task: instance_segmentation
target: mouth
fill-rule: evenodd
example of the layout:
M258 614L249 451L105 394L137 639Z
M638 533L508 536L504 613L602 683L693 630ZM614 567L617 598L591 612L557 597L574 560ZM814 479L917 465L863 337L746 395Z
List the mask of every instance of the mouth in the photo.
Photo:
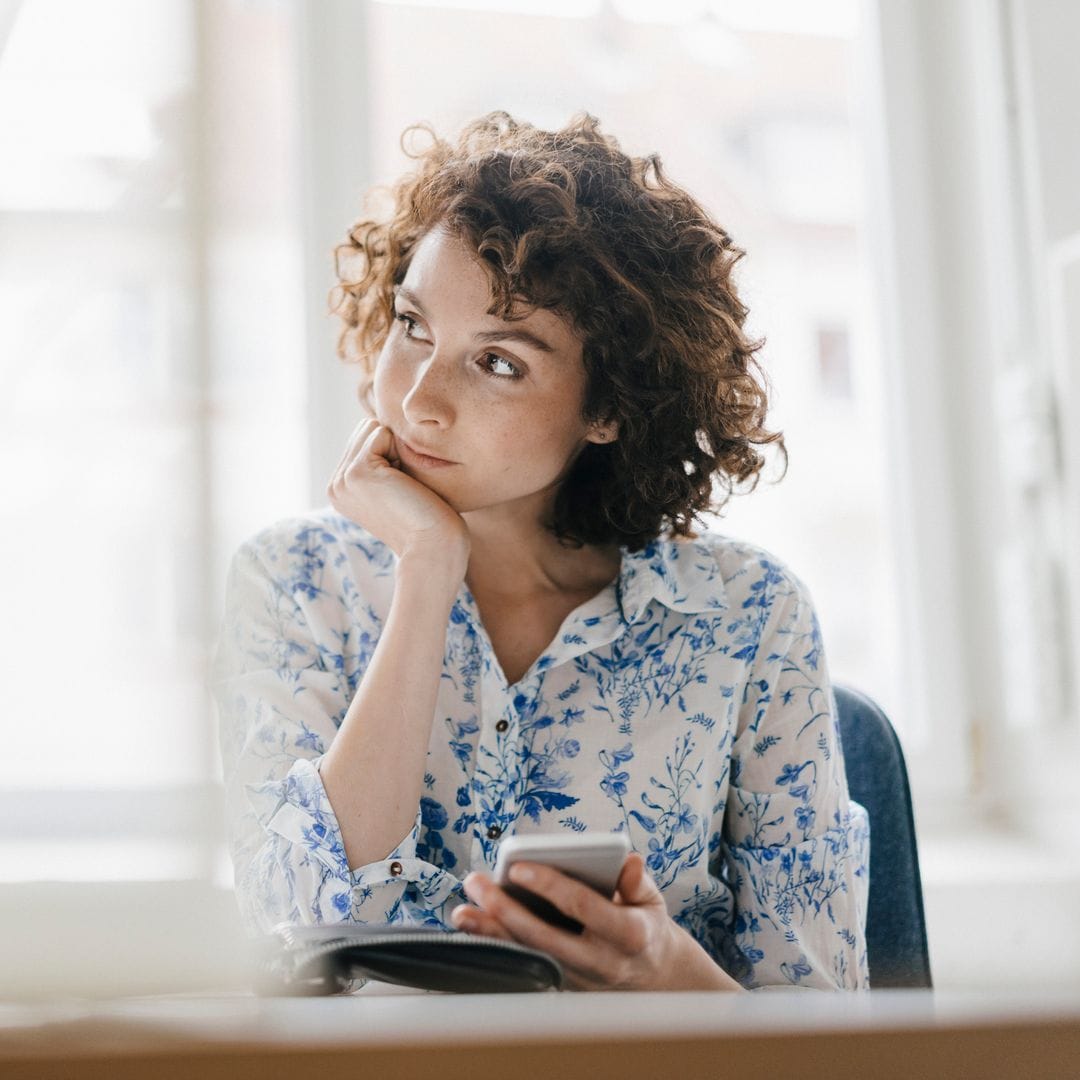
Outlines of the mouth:
M415 449L402 439L397 439L407 459L410 463L425 467L434 468L452 465L457 463L446 459L442 459Z

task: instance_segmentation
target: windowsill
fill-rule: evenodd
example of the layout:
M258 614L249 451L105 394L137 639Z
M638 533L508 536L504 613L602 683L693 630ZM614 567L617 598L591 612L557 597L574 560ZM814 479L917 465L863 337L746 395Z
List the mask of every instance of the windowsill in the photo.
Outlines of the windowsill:
M918 840L920 868L923 885L983 884L1003 881L1003 867L1007 868L1009 878L1050 882L1080 883L1080 846L1074 837L1056 837L1053 844L1047 836L1035 836L1009 826L980 826L962 829L940 830L919 829Z
M1073 833L1055 847L1047 837L1032 838L1015 829L983 825L966 829L919 828L919 856L934 986L948 990L1000 988L1080 990L1080 927L1074 916L1080 908L1080 848ZM157 863L147 860L146 837L127 844L116 840L78 845L78 859L72 857L72 844L34 843L34 863L21 863L38 884L12 881L17 856L26 857L26 845L0 842L0 865L8 868L8 883L0 883L0 913L41 910L45 925L65 927L75 937L125 926L124 937L133 955L159 939L162 920L179 928L198 907L217 929L218 941L227 940L238 921L225 867L218 867L212 883L189 881L195 865L208 865L190 845L170 861L159 847ZM21 919L31 933L36 920ZM58 892L53 881L69 883Z
M1080 908L1080 849L1074 832L1062 837L1032 836L1010 827L979 826L967 829L919 830L919 855L932 973L936 988L969 990L999 988L1080 990L1080 927L1074 915Z

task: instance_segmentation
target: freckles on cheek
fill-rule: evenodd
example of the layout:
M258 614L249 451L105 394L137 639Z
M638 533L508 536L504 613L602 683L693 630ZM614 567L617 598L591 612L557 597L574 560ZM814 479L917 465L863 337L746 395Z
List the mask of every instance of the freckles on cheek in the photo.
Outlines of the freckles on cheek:
M515 471L520 469L523 457L528 457L532 443L531 437L524 425L504 429L489 428L484 443L484 452L490 462L495 465L502 471Z

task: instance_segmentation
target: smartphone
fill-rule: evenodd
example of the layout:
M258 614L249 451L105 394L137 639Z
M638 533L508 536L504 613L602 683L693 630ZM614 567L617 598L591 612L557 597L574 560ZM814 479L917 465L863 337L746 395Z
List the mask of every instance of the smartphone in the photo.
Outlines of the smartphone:
M510 881L508 876L510 867L517 861L537 862L551 867L586 884L607 898L613 897L624 862L632 847L626 832L613 833L576 833L508 837L499 844L494 871L494 880L511 896L539 917L555 926L580 934L584 928L581 923L567 916L544 898Z

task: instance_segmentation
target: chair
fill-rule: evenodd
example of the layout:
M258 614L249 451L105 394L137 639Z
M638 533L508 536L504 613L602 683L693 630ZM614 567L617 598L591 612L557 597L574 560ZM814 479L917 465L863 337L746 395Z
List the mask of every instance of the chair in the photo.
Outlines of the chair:
M871 988L907 987L932 988L923 901L910 789L902 749L891 723L880 708L865 694L848 686L833 683L850 797L867 809L870 825L870 876L866 936Z

